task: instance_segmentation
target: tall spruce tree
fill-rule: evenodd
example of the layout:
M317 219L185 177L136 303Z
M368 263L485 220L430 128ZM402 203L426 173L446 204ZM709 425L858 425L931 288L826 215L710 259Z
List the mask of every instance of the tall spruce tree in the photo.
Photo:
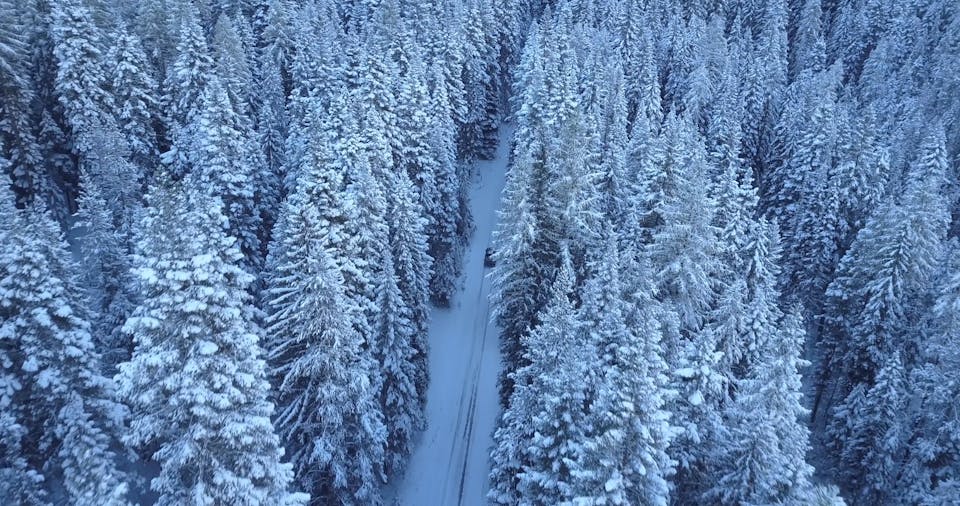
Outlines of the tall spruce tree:
M4 413L11 424L4 435L4 444L19 445L4 451L16 452L15 459L3 467L26 481L14 485L11 498L19 497L28 502L44 500L39 487L42 475L59 477L68 500L77 504L124 504L128 486L126 478L119 470L114 444L126 412L114 399L114 384L101 373L100 355L91 336L88 313L67 249L52 218L35 206L22 210L13 210L9 191L2 189L4 212L1 235L6 245L0 267L0 342L4 364Z
M811 477L814 469L806 463L806 454L809 449L809 432L802 418L808 413L802 404L801 378L798 368L809 364L800 357L805 335L802 321L795 310L786 316L767 341L759 345L761 351L744 378L737 382L736 398L729 406L727 416L732 421L729 445L726 455L717 455L721 470L719 479L710 490L710 495L722 504L809 504L812 492Z
M584 325L571 297L574 293L574 273L569 255L564 253L564 263L552 290L551 298L540 317L541 323L525 337L526 364L513 373L514 388L509 405L494 436L495 446L492 451L493 469L490 475L492 486L487 498L498 504L564 504L590 492L590 482L583 477L581 457L587 424L585 408L587 387L582 380L586 376L592 344L582 339Z
M373 369L378 366L363 349L363 338L353 324L360 309L345 293L343 277L328 247L323 217L307 191L295 194L284 208L271 252L267 281L268 333L272 374L276 379L278 408L277 423L279 433L290 450L297 480L317 502L341 504L380 504L378 483L382 482L387 433L378 401L380 384L371 380Z
M227 234L228 222L219 199L187 185L166 182L152 191L150 206L139 231L135 272L140 280L143 299L125 325L135 344L132 360L121 365L117 378L121 395L130 406L132 418L125 442L147 453L160 467L159 475L151 481L151 488L159 494L158 504L306 504L306 495L288 492L293 476L291 466L280 462L284 451L270 421L275 411L268 400L269 388L253 308L246 289L253 277L238 266L242 256L234 238Z

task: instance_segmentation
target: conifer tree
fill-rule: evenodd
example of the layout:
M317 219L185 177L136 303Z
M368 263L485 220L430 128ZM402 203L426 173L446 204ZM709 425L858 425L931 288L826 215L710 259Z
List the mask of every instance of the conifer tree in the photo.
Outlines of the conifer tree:
M897 485L898 491L912 503L935 503L937 495L942 493L944 498L950 497L949 485L960 477L960 454L953 443L960 428L953 418L943 419L943 413L954 411L960 385L956 378L960 368L958 364L958 349L956 345L960 302L960 276L957 271L960 261L955 242L949 245L949 258L945 265L936 300L924 322L930 333L925 349L921 353L917 366L906 379L907 394L921 397L923 403L916 409L909 409L909 418L905 419L903 411L897 415L902 426L901 442L908 441ZM901 396L904 391L894 391Z
M192 2L179 15L180 19L179 34L175 50L175 58L163 84L163 109L170 142L175 141L178 134L177 130L196 118L202 110L201 103L201 96L205 89L209 78L214 75L214 63L200 24L199 15Z
M271 253L266 295L268 299L268 335L272 368L277 384L278 430L289 449L297 480L318 502L342 504L380 504L378 484L382 482L387 434L381 409L377 402L380 385L371 379L375 364L363 349L363 338L354 326L360 308L344 293L344 279L329 250L323 218L307 192L294 194L281 216Z
M797 21L791 42L790 75L795 78L804 71L819 72L826 62L826 44L823 31L824 15L821 0L802 0L802 7L797 14Z
M515 385L509 405L494 436L495 446L492 452L491 490L488 496L496 504L563 504L589 492L587 481L582 479L580 456L582 452L587 420L584 409L587 392L582 380L586 375L591 353L590 343L582 341L583 322L571 299L574 288L574 272L569 256L565 252L563 266L552 289L551 298L540 317L541 323L527 335L524 343L526 364L513 373Z
M524 166L529 160L518 159L509 175L504 193L500 225L494 235L494 245L496 265L492 273L491 303L495 306L495 316L503 329L501 346L504 357L504 375L501 379L501 401L505 404L509 398L512 383L509 374L521 365L523 352L521 337L528 329L536 325L536 315L544 302L542 283L548 283L554 272L554 267L544 261L549 258L543 250L546 241L537 215L541 204L531 190L536 191L534 176L542 178L542 174L529 174L537 169L542 170L542 166Z
M470 212L461 203L461 177L456 156L456 126L453 121L453 113L449 104L450 100L441 65L435 64L430 70L431 93L428 102L427 113L428 117L427 136L428 155L432 162L428 170L434 172L431 176L435 194L432 205L425 204L425 211L430 215L430 253L434 260L433 277L431 282L432 298L438 304L444 306L448 305L461 270L462 242L467 232Z
M896 487L905 448L907 433L904 429L904 416L908 395L904 368L899 352L894 352L878 370L872 386L866 393L861 406L852 413L856 416L851 420L851 428L844 441L842 461L850 464L854 487L861 501L869 503L881 503L893 500L899 495Z
M648 211L654 224L652 239L648 252L660 297L674 306L685 332L695 332L703 326L707 313L716 295L714 274L719 270L718 230L712 222L716 204L706 191L707 185L705 180L706 164L702 146L688 121L673 116L668 122L664 136L670 143L658 174L646 175L645 187Z
M81 234L80 249L84 271L82 279L87 290L94 318L91 323L97 345L106 366L111 367L128 359L132 348L130 341L120 330L132 310L136 300L134 281L130 275L131 261L128 248L129 239L116 224L114 215L96 181L84 174L81 179L84 184L79 201L79 208L74 225Z
M0 494L16 503L33 506L48 504L46 492L43 487L44 477L42 468L31 463L29 457L29 429L24 423L28 420L26 406L18 398L25 386L20 379L21 372L16 365L24 359L20 350L13 344L12 326L6 326L9 308L0 305L2 318L0 328L0 399ZM19 222L18 212L15 207L15 195L4 185L0 185L0 242L12 246L0 252L0 279L7 279L15 259L14 255L20 253L12 248L18 232L15 225ZM6 162L0 157L0 163Z
M106 60L110 65L110 88L115 106L115 115L117 124L131 152L131 161L137 164L145 171L152 170L158 161L157 134L156 128L159 122L158 84L152 74L152 68L138 38L121 27L114 44L107 55Z
M91 337L85 304L58 228L49 215L34 207L13 211L8 194L4 188L5 215L1 223L5 247L0 270L0 333L5 362L3 403L12 409L4 411L11 425L5 429L4 444L20 444L20 455L6 468L26 480L18 485L13 496L42 501L43 495L38 489L42 473L61 477L64 489L71 501L82 505L105 504L124 504L128 486L117 466L117 457L112 446L125 414L123 407L113 401L114 384L101 373L100 356Z
M97 146L84 144L79 136L92 133L98 123L114 109L114 96L108 92L109 80L102 48L97 45L104 40L103 32L94 24L91 12L82 0L67 0L53 4L51 29L54 41L54 55L57 60L56 92L67 122L74 136L74 154L85 154Z
M243 122L250 122L253 111L254 85L254 77L249 56L241 38L240 32L237 25L243 21L237 21L225 12L218 17L213 29L211 45L213 49L215 71L228 95L234 111Z
M281 68L272 60L263 58L260 62L257 75L257 88L261 93L261 102L257 110L257 130L256 139L262 148L264 163L262 170L258 171L260 184L258 189L261 218L263 225L261 235L264 244L268 243L268 238L279 214L280 204L285 196L283 182L288 165L285 143L289 133L289 118Z
M716 455L722 466L719 479L709 492L722 504L809 504L812 487L810 480L814 469L806 463L805 457L809 448L807 427L801 418L807 414L801 400L801 379L798 368L808 364L800 357L805 334L802 321L795 310L786 316L769 340L759 345L761 350L756 361L752 363L746 376L738 382L736 398L728 409L728 416L731 420L730 449L726 455Z
M408 320L410 334L404 336L413 350L413 354L409 359L415 368L416 404L405 408L411 410L418 404L421 408L414 411L419 413L425 405L426 395L429 378L427 333L429 321L429 283L432 260L428 254L428 242L422 210L416 200L413 186L404 173L398 173L392 180L389 204L390 245L393 265L397 278L396 282L403 301L402 318Z
M613 234L609 234L601 258L596 261L594 277L584 287L583 316L588 334L588 340L596 349L599 361L590 376L596 383L590 410L590 422L583 455L584 464L580 478L588 483L587 493L577 500L604 501L609 504L648 504L665 506L670 500L670 478L675 464L666 452L676 431L670 424L670 413L665 409L668 398L666 367L660 347L660 306L653 300L649 284L640 287L631 295L621 281L621 271L629 265L622 261ZM634 272L630 275L642 280L646 272Z
M290 464L281 463L283 449L272 425L273 407L268 401L269 388L252 307L246 290L253 277L238 266L242 256L234 238L227 235L228 223L219 200L189 186L167 182L167 187L156 187L150 201L151 206L140 228L135 272L140 279L143 299L123 328L132 336L135 346L131 360L120 365L119 391L133 412L125 442L144 451L160 466L159 475L152 480L151 488L159 494L158 504L306 504L306 496L287 491L293 476Z
M182 133L190 132L192 138L182 139L190 143L182 147L187 157L191 184L223 200L225 212L230 222L229 234L238 240L238 245L244 256L242 266L252 274L258 273L262 263L260 236L261 217L256 200L256 173L264 169L256 163L262 161L256 154L257 149L253 144L253 140L245 136L241 118L234 110L226 91L218 79L212 78L200 98L202 109L199 116Z
M0 157L9 162L3 166L3 177L11 180L19 204L23 205L37 198L42 202L49 197L50 183L42 163L42 156L34 122L35 116L30 113L37 96L30 70L30 25L36 13L33 5L7 0L0 3Z
M926 300L934 293L931 285L937 262L941 259L950 214L941 195L946 166L943 148L943 138L936 129L924 146L917 162L912 167L900 202L888 202L876 211L859 233L838 267L838 275L827 291L827 332L824 339L824 364L820 380L826 382L839 381L842 401L836 404L828 435L838 457L846 464L849 478L856 481L859 492L870 495L868 473L873 471L863 465L861 448L879 448L883 435L870 431L864 435L860 419L868 414L866 405L880 370L897 353L900 363L913 364L920 346L920 336L910 330L917 325ZM886 489L886 477L880 491Z

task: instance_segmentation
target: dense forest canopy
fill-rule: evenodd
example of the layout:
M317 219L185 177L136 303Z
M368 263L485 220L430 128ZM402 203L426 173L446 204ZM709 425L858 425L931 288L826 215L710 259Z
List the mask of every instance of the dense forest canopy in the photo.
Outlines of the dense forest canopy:
M500 414L489 453L489 502L514 505L960 504L960 171L960 4L946 0L0 0L0 301L0 496L9 504L379 505L387 483L401 479L424 426L431 356L427 337L432 310L449 306L460 289L463 255L473 229L468 193L480 160L495 157L500 126L510 125L509 169L489 258L493 318L501 332Z

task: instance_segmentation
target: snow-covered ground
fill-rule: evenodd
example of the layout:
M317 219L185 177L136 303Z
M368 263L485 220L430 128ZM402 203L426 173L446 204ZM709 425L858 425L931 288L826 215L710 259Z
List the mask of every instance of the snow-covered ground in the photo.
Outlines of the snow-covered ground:
M404 475L385 490L386 503L402 506L439 506L458 505L469 506L486 504L485 495L488 489L489 455L495 423L500 412L496 383L500 366L498 330L490 320L488 269L483 266L484 255L497 221L497 211L504 182L512 129L502 127L496 159L477 163L470 199L476 228L464 257L464 282L461 290L454 298L449 309L433 310L429 334L430 350L430 381L426 408L427 428L421 435Z

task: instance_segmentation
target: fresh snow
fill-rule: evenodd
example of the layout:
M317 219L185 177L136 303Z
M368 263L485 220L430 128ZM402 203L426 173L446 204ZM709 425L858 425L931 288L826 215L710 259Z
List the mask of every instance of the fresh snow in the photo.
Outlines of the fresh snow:
M498 402L497 379L500 367L498 330L490 318L488 269L483 266L485 249L490 245L505 178L512 128L502 127L496 158L476 163L475 179L470 196L475 230L464 256L464 284L451 300L451 309L433 309L429 333L430 384L428 388L426 412L427 427L418 440L404 476L389 485L385 493L386 503L401 506L437 506L460 505L468 506L486 504L485 496L488 489L489 457L493 432L500 409Z

